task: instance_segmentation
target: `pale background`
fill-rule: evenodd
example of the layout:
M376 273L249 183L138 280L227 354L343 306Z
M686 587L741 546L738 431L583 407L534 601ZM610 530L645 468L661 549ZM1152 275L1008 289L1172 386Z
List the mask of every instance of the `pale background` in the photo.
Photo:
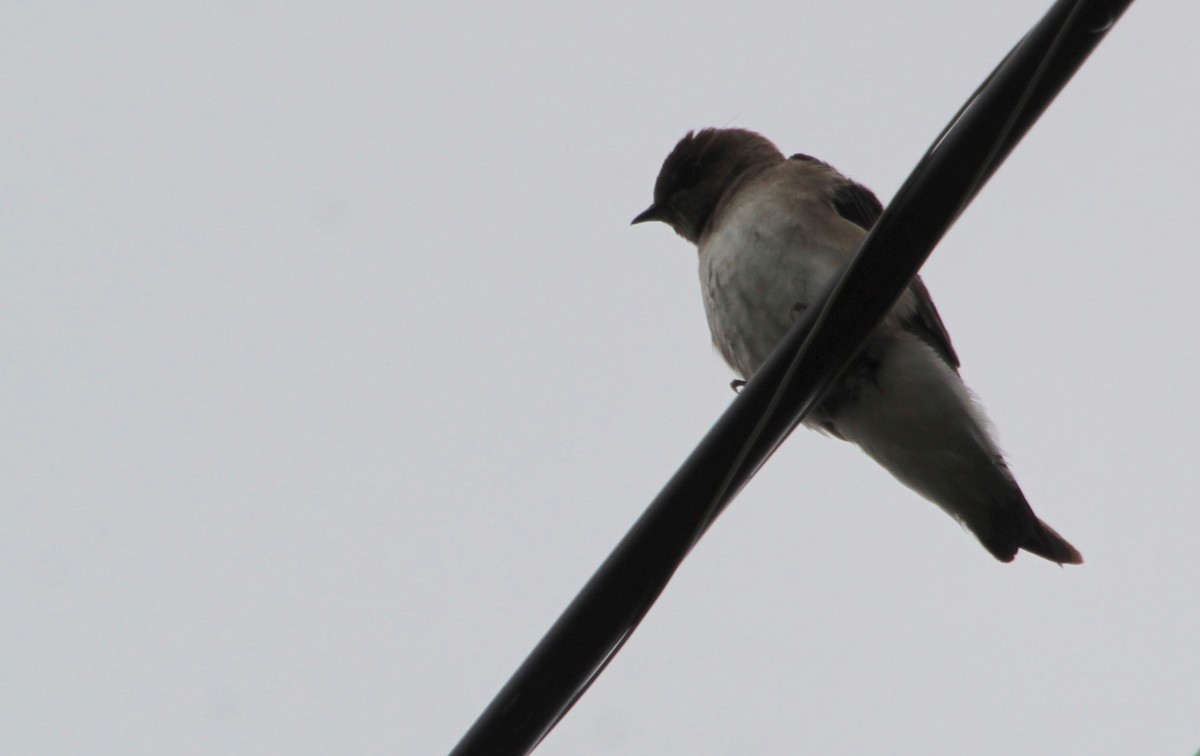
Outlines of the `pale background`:
M730 375L708 345L691 248L663 225L631 227L667 151L687 129L736 124L828 161L889 199L939 129L1048 2L606 3L9 3L0 6L0 230L3 339L0 576L0 752L18 754L442 754L453 745L728 403ZM544 754L1181 754L1200 748L1200 410L1196 329L1199 3L1171 0L1135 5L936 251L924 273L964 361L964 377L985 401L1023 487L1039 513L1085 553L1087 565L1063 570L1027 555L1003 566L951 521L847 445L799 431L704 538L631 642L539 751Z

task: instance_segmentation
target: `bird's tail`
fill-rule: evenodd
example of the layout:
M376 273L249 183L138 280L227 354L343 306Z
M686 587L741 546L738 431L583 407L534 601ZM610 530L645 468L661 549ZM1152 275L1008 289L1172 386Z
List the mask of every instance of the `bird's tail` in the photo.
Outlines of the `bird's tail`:
M1082 564L1083 558L1079 551L1035 515L1013 480L1001 506L995 506L983 511L973 509L969 516L960 518L964 525L975 534L985 548L1000 561L1011 562L1019 549L1023 550L1059 564Z
M1081 553L1054 530L1039 519L1037 523L1037 530L1029 535L1020 543L1019 548L1060 564L1080 564L1084 561Z

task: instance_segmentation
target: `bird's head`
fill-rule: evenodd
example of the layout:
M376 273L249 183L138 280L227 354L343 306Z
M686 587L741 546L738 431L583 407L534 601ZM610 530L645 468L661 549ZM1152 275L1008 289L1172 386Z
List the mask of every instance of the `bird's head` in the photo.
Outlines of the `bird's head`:
M755 132L739 129L720 129L708 128L685 135L665 159L655 184L653 204L633 220L634 224L649 221L662 221L671 226L679 235L696 244L723 194L750 169L782 160L784 156L773 143Z

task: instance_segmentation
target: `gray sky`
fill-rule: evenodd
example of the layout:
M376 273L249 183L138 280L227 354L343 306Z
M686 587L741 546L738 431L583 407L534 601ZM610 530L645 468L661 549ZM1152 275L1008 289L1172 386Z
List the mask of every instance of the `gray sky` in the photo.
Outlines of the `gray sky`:
M708 345L692 248L663 226L631 228L667 151L687 129L735 124L829 161L888 200L945 121L1049 3L908 3L506 4L4 3L0 35L3 388L0 747L5 753L443 753L457 740L728 403L730 374ZM1069 570L1027 556L1003 566L936 508L898 484L854 448L799 431L708 533L629 644L539 752L546 754L754 753L1191 754L1200 744L1200 571L1195 242L1200 4L1171 0L1135 5L936 251L924 275L1029 500L1088 560Z

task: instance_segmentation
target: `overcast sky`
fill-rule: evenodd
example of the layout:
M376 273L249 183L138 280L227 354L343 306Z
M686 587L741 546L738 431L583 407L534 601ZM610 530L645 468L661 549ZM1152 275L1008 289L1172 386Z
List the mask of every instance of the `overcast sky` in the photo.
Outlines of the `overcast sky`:
M662 225L628 227L647 204L662 157L689 128L739 125L829 161L888 200L944 123L1049 2L570 3L8 3L0 4L0 234L3 337L0 568L0 752L18 754L445 753L463 733L731 400L730 373L711 349L698 291L695 250ZM1200 748L1200 403L1196 339L1199 4L1167 0L1135 4L935 252L923 274L1024 490L1039 514L1084 552L1086 565L1063 569L1027 555L1003 566L957 525L850 446L798 431L706 535L628 645L538 752L542 754L1181 754Z

